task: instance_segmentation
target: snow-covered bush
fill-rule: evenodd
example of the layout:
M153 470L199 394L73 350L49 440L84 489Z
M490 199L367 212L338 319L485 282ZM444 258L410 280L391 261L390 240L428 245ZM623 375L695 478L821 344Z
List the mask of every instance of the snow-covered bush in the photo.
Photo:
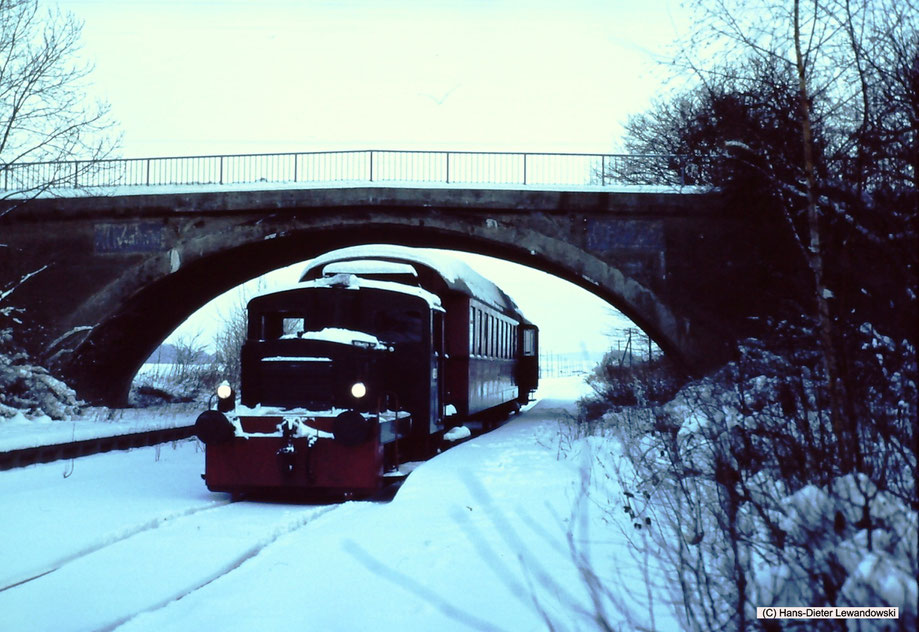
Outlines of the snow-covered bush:
M223 379L214 356L208 353L206 345L199 342L197 336L179 338L174 344L161 346L141 369L133 381L130 396L131 403L136 406L145 406L159 404L163 402L189 402L198 401L209 396L219 382ZM165 348L170 353L162 353Z
M671 401L636 407L610 403L595 425L615 434L617 449L595 458L592 493L614 513L626 512L637 534L632 543L641 554L655 554L667 570L675 590L671 597L687 630L801 629L839 629L842 622L831 620L756 620L756 606L898 606L899 620L850 620L849 629L874 630L915 629L919 560L916 549L919 502L916 496L916 353L909 341L894 342L867 325L850 329L850 371L859 378L850 382L849 413L855 416L858 432L856 462L841 457L841 434L833 427L819 354L809 330L786 326L777 341L748 343L737 360L710 377L686 384ZM616 479L625 497L605 483ZM597 402L582 408L582 413L598 410Z
M583 415L588 419L593 419L605 413L610 405L627 406L658 404L669 401L686 381L685 375L663 356L656 357L651 360L634 364L618 361L611 351L586 380L596 396L583 399L580 403Z
M32 362L28 356L16 343L13 331L17 318L15 309L9 306L4 307L0 304L0 419L13 417L19 414L29 417L47 416L53 419L62 419L68 417L81 405L74 391L61 381L55 378L43 367Z

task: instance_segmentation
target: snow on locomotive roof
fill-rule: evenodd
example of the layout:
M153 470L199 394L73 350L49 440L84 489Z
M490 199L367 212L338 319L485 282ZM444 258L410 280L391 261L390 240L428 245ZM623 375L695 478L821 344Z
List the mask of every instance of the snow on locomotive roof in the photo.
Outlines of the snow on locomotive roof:
M358 346L368 346L379 349L388 349L389 347L383 343L375 336L365 332L347 329L326 327L319 331L305 331L291 337L307 340L312 340L330 342L347 345Z
M363 274L390 275L408 275L417 277L417 272L413 266L406 264L388 261L374 260L353 260L351 261L337 261L329 264L323 267L322 272L323 276L331 276L337 274L345 273L359 275Z
M427 267L440 276L449 289L467 294L501 311L522 316L519 308L513 300L495 284L475 271L465 263L447 255L404 246L390 245L376 245L349 247L333 251L320 256L309 262L301 277L301 281L317 274L317 270L325 271L333 263L348 262L349 266L358 262L368 270L372 270L373 266L388 263L405 263Z
M293 290L309 288L338 288L355 289L366 288L390 291L418 297L426 301L432 309L443 310L440 297L420 287L407 285L390 281L381 281L362 278L356 275L347 273L341 273L332 276L306 281L301 281L297 283L255 296L249 301L259 301L268 296L272 296Z

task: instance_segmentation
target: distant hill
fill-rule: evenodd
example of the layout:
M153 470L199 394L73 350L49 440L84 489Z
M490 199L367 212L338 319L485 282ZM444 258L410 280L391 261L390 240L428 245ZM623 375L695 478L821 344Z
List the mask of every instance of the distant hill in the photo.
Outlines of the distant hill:
M182 347L169 343L163 343L152 353L145 362L145 364L178 364L182 363L191 364L208 364L214 361L214 356L201 349L190 349L187 347Z

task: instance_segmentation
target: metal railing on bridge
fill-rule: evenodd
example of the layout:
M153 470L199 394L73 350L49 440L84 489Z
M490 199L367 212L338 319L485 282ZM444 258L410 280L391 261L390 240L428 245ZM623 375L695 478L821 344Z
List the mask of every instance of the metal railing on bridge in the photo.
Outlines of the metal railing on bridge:
M657 155L442 151L353 150L337 151L105 159L101 160L17 163L0 166L0 184L6 192L124 187L138 187L211 185L377 183L420 183L454 185L580 186L604 186L622 184L664 185L677 186L695 183L699 165L681 156Z

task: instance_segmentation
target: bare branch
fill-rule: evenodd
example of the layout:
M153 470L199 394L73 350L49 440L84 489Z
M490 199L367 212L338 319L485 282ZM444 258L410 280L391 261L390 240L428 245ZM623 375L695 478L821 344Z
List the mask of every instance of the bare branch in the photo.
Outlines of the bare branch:
M108 105L87 101L85 81L92 69L90 65L78 62L82 24L71 14L53 8L44 13L40 9L38 0L1 0L0 5L0 171L3 177L3 197L33 197L55 183L56 174L52 174L49 182L17 187L11 167L23 162L61 161L75 158L88 164L106 157L113 151L117 140L112 136Z

